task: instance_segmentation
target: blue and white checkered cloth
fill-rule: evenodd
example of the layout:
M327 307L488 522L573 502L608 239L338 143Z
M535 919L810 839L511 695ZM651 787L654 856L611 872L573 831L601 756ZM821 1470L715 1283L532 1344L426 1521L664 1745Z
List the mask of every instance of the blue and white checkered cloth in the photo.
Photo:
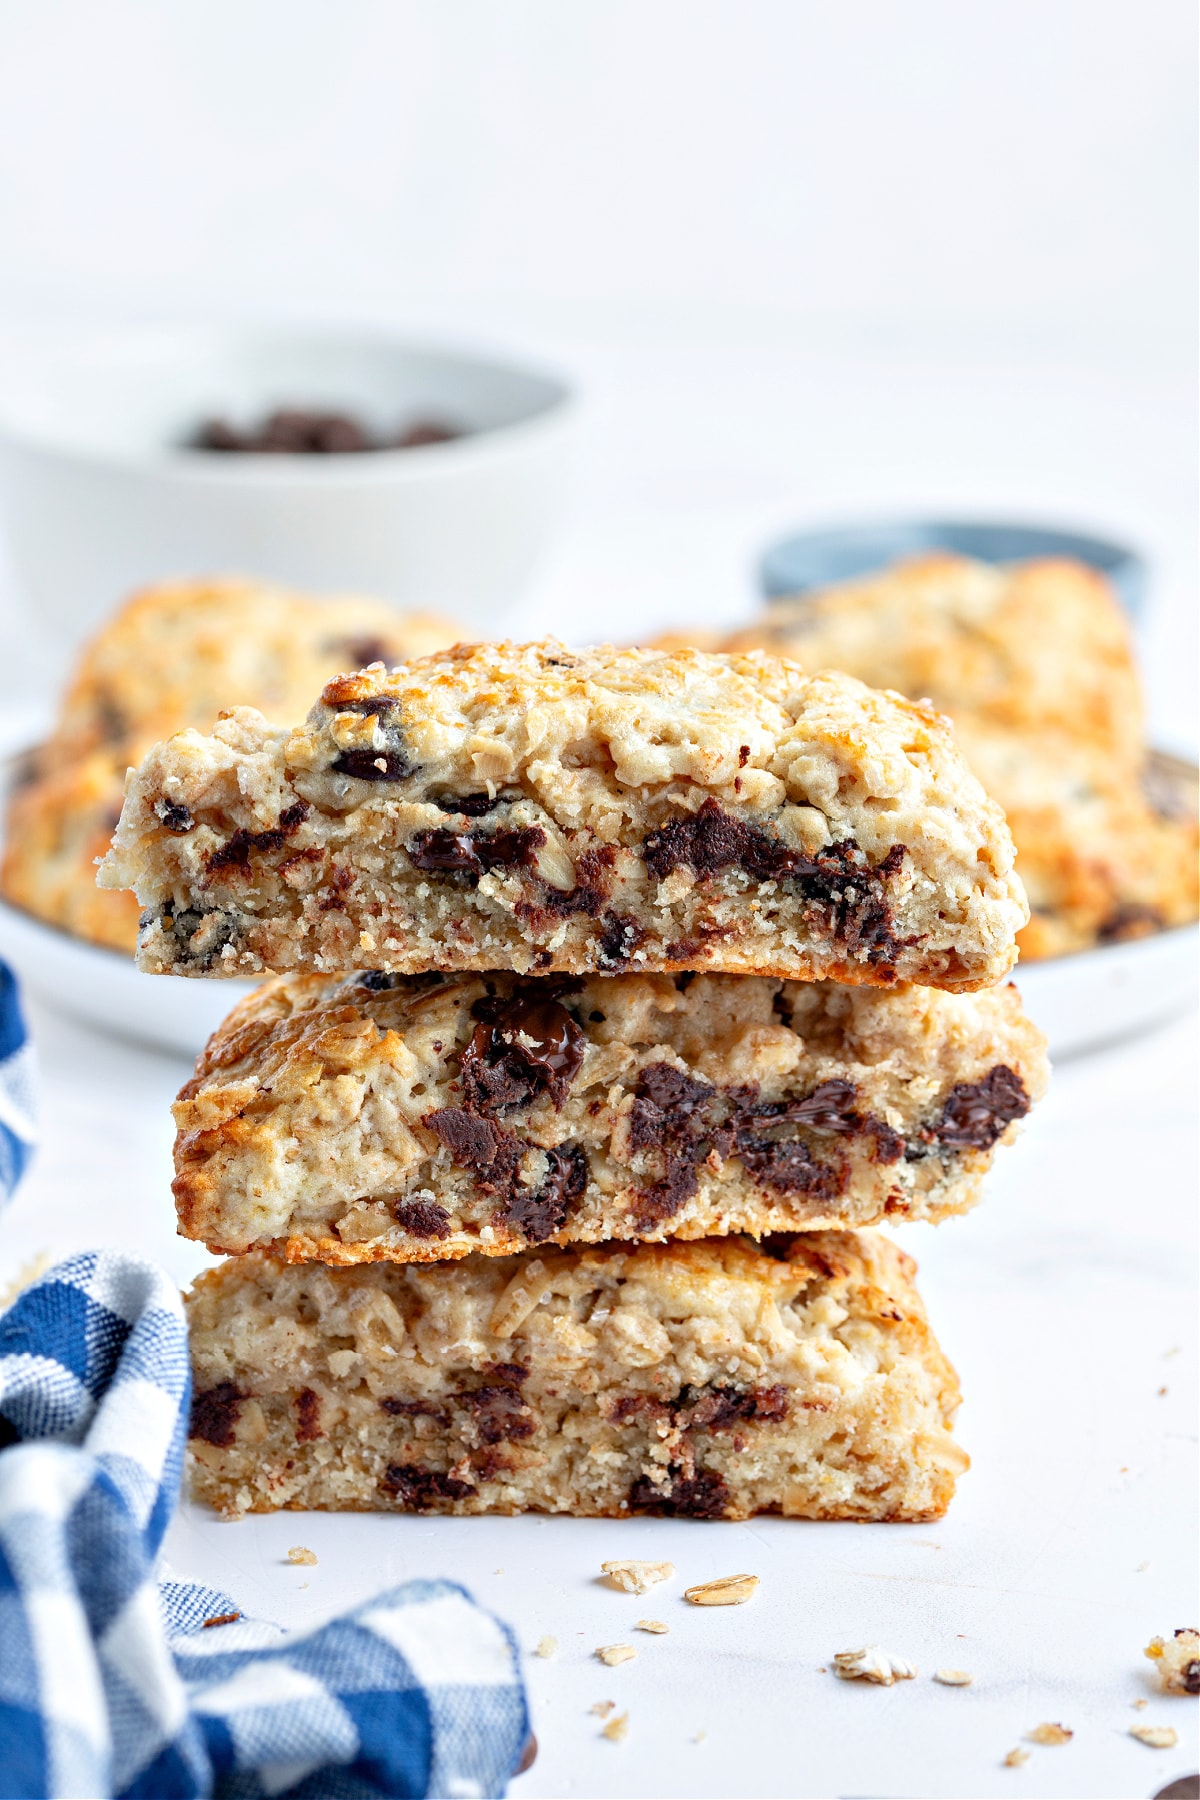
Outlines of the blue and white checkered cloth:
M242 1616L235 1600L214 1588L155 1580L155 1561L178 1500L190 1386L184 1311L176 1286L151 1263L109 1251L71 1256L27 1289L0 1318L0 1798L16 1800L126 1796L367 1800L368 1796L484 1796L503 1793L528 1740L529 1724L516 1647L509 1631L452 1582L405 1582L317 1630L297 1635ZM0 993L0 1144L4 1170L20 1172L32 1143L25 1077L6 1087L14 1031L4 1037L6 991L11 1017L16 998L10 982Z
M32 1052L28 1041L15 978L7 966L0 960L0 1210L11 1196L30 1159L35 1137L33 1090Z

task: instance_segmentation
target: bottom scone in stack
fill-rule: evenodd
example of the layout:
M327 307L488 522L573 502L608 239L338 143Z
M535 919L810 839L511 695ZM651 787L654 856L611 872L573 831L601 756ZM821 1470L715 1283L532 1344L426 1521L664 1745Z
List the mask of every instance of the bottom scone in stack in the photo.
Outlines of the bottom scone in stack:
M1003 978L1024 911L1003 819L964 767L943 720L838 676L812 680L774 660L561 649L460 650L330 685L303 730L270 734L243 712L211 740L188 733L156 751L133 777L108 874L137 886L146 965L199 973L288 968L233 1009L178 1099L175 1189L181 1230L230 1255L191 1294L193 1491L226 1514L286 1507L741 1518L762 1510L809 1518L924 1519L943 1512L966 1460L950 1435L958 1382L928 1328L908 1257L868 1227L887 1219L938 1219L970 1207L993 1154L1045 1087L1044 1045Z

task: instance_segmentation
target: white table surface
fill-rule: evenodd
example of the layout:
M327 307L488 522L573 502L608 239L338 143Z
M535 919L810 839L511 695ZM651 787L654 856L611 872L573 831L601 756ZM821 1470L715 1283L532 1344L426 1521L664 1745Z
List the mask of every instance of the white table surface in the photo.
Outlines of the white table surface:
M226 1525L185 1506L166 1546L176 1572L228 1586L245 1609L297 1626L322 1619L406 1575L452 1575L513 1623L526 1649L553 1634L558 1656L527 1663L540 1755L516 1796L1144 1796L1197 1766L1194 1707L1157 1696L1142 1649L1152 1636L1200 1622L1196 1593L1194 1276L1196 1028L1195 1017L1063 1067L1016 1149L1003 1155L979 1210L938 1229L908 1228L930 1314L965 1386L959 1434L975 1461L946 1520L935 1526L466 1520L285 1514ZM1134 536L1155 557L1156 609L1143 642L1158 736L1186 741L1192 733L1195 615L1190 395L1154 360L1092 368L1061 354L834 345L606 348L577 341L561 350L593 390L574 517L514 629L624 635L660 620L731 616L746 608L750 559L766 540L806 520L922 509L1080 520ZM169 1106L187 1066L31 1007L42 1067L44 1145L0 1235L0 1280L36 1254L104 1244L145 1251L186 1282L208 1258L172 1233ZM873 1640L918 1664L918 1680L887 1690L839 1683L827 1672L833 1652ZM598 1585L599 1562L614 1554L673 1559L679 1580L638 1600ZM679 1597L688 1582L747 1569L762 1577L758 1596L742 1609L692 1610ZM1056 1720L1075 1731L1068 1747L1031 1749L1022 1768L1000 1767L1025 1730ZM630 1714L627 1741L606 1742L589 1707L608 1698ZM1174 1724L1179 1748L1154 1752L1127 1736L1137 1722ZM9 727L31 691L17 661L0 672ZM593 1660L597 1644L635 1642L638 1660L610 1670ZM970 1689L938 1687L929 1677L943 1665L971 1671ZM286 1548L300 1542L318 1553L314 1569L288 1565ZM631 1633L640 1616L666 1619L670 1636ZM0 625L20 623L11 592L0 595Z
M919 1526L527 1519L469 1520L284 1514L225 1524L186 1504L167 1539L167 1557L176 1573L228 1587L246 1610L296 1626L321 1620L392 1582L418 1574L454 1576L510 1621L527 1650L553 1634L558 1655L527 1663L540 1755L517 1795L842 1796L1139 1796L1196 1767L1194 1706L1157 1696L1142 1648L1153 1635L1196 1623L1194 1263L1196 1024L1193 1016L1137 1041L1066 1064L1016 1147L1001 1157L983 1204L968 1218L902 1233L922 1265L924 1298L967 1393L959 1431L975 1462L944 1522ZM101 1244L145 1252L184 1283L209 1259L172 1232L169 1105L187 1065L30 1006L42 1072L43 1149L4 1223L0 1278L9 1279L29 1257ZM827 1672L833 1652L873 1640L918 1664L918 1680L888 1690L841 1683ZM614 1555L672 1559L679 1579L638 1600L598 1584L599 1562ZM757 1597L741 1609L690 1609L680 1597L688 1582L746 1570L762 1577ZM1025 1730L1059 1720L1076 1734L1066 1748L1037 1748L1021 1769L999 1766ZM626 1742L605 1742L590 1707L607 1698L630 1715ZM1127 1736L1130 1725L1173 1723L1179 1748L1154 1752ZM598 1644L634 1642L638 1660L610 1670L593 1659ZM934 1668L966 1668L975 1680L965 1691L934 1684ZM641 1616L666 1620L670 1636L632 1632ZM317 1552L313 1569L286 1563L293 1543Z

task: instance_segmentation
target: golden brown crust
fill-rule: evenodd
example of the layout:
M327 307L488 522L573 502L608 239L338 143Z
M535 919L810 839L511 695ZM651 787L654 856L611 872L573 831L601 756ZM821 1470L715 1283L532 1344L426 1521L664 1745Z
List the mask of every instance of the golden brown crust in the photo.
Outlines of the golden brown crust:
M249 703L273 718L291 719L307 706L314 690L341 671L380 658L398 662L454 641L454 627L431 617L397 614L384 603L358 597L316 599L263 583L229 579L167 584L136 594L85 647L62 701L53 734L32 754L10 796L0 871L0 892L13 904L88 941L129 953L136 948L138 907L132 894L96 888L96 865L107 851L122 808L126 773L158 740L188 727L209 729L222 709Z
M187 1301L195 1388L191 1443L193 1494L231 1516L286 1507L479 1513L537 1510L616 1518L647 1510L734 1520L763 1510L809 1518L926 1519L941 1516L968 1461L948 1433L959 1396L955 1375L929 1331L908 1256L872 1234L821 1233L773 1240L768 1251L736 1238L663 1246L611 1246L431 1266L379 1264L353 1269L293 1268L253 1251L201 1276Z
M153 972L242 974L313 966L324 971L516 968L574 973L697 968L887 985L903 978L962 992L989 985L1009 970L1025 910L1002 817L968 773L941 716L835 674L810 678L778 658L599 650L572 652L550 643L462 647L391 672L375 668L329 686L306 726L288 734L241 710L205 738L188 732L155 749L132 778L103 885L134 885L146 914L138 961Z
M506 1256L535 1242L571 1243L870 1225L886 1217L938 1219L972 1205L997 1143L1008 1139L1047 1083L1044 1042L1011 986L964 997L921 988L880 990L740 977L607 976L574 981L505 976L387 977L276 977L239 1004L212 1039L176 1103L175 1192L181 1231L224 1253L269 1246L290 1259L434 1261L478 1252Z

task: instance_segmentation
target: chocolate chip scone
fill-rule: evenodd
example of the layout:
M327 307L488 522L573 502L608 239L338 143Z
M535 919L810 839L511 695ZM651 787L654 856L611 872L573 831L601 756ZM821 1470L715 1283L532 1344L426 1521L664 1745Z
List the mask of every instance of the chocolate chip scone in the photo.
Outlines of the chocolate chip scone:
M941 1516L968 1461L948 1430L959 1399L957 1379L929 1331L909 1258L883 1238L829 1232L771 1239L761 1247L736 1238L663 1246L618 1246L438 1265L292 1266L252 1251L201 1276L187 1301L195 1390L191 1420L192 1493L228 1516L284 1508L468 1513L537 1511L620 1517L644 1512L737 1520L765 1510L805 1519L922 1520Z
M963 716L959 722L959 739L973 769L1003 806L1017 845L1017 866L1030 902L1031 919L1018 935L1022 959L1029 961L1139 937L1194 921L1200 908L1200 893L1195 770L1175 776L1168 791L1155 791L1152 765L1127 768L1087 742L1045 732L1027 738Z
M890 991L732 976L515 977L510 975L403 977L374 972L348 977L276 977L239 1004L210 1042L176 1105L175 1192L181 1232L225 1253L270 1247L291 1259L432 1261L480 1252L501 1256L547 1240L560 1244L868 1225L888 1216L936 1220L972 1205L997 1143L1011 1136L1048 1080L1043 1040L1011 985L968 996L912 987Z
M328 972L515 969L568 973L704 969L884 985L907 979L952 990L972 990L999 980L1015 961L1015 933L1027 916L1003 816L969 772L941 716L835 673L812 677L778 658L602 649L574 653L551 644L460 647L388 673L381 666L328 685L305 726L287 733L245 709L221 721L210 738L186 732L153 750L133 777L101 885L134 887L143 908L138 964L151 972L239 975L306 967Z
M750 627L735 634L723 648L774 648L812 670L834 666L869 683L925 699L954 718L964 713L1019 734L1062 730L1120 759L1140 758L1145 712L1129 623L1107 580L1095 570L1068 559L1044 559L998 567L945 551L903 560L863 579L770 604Z
M396 662L454 641L455 628L431 617L398 615L383 603L363 598L317 599L258 583L229 580L170 584L134 596L86 646L61 706L53 735L27 757L10 790L0 874L0 892L15 905L90 942L132 953L137 943L138 906L132 894L96 888L96 863L105 855L121 812L127 769L162 738L189 726L209 729L223 708L249 703L278 720L294 718L308 705L312 692L333 675L380 658Z
M1033 917L1017 936L1023 960L1059 955L1192 921L1200 910L1195 803L1165 807L1153 791L1143 737L1143 703L1131 635L1118 603L1101 576L1077 563L1041 560L1006 570L940 553L903 562L872 577L769 606L755 623L725 639L724 649L775 648L814 669L837 667L866 681L932 700L953 719L964 756L1006 815Z

